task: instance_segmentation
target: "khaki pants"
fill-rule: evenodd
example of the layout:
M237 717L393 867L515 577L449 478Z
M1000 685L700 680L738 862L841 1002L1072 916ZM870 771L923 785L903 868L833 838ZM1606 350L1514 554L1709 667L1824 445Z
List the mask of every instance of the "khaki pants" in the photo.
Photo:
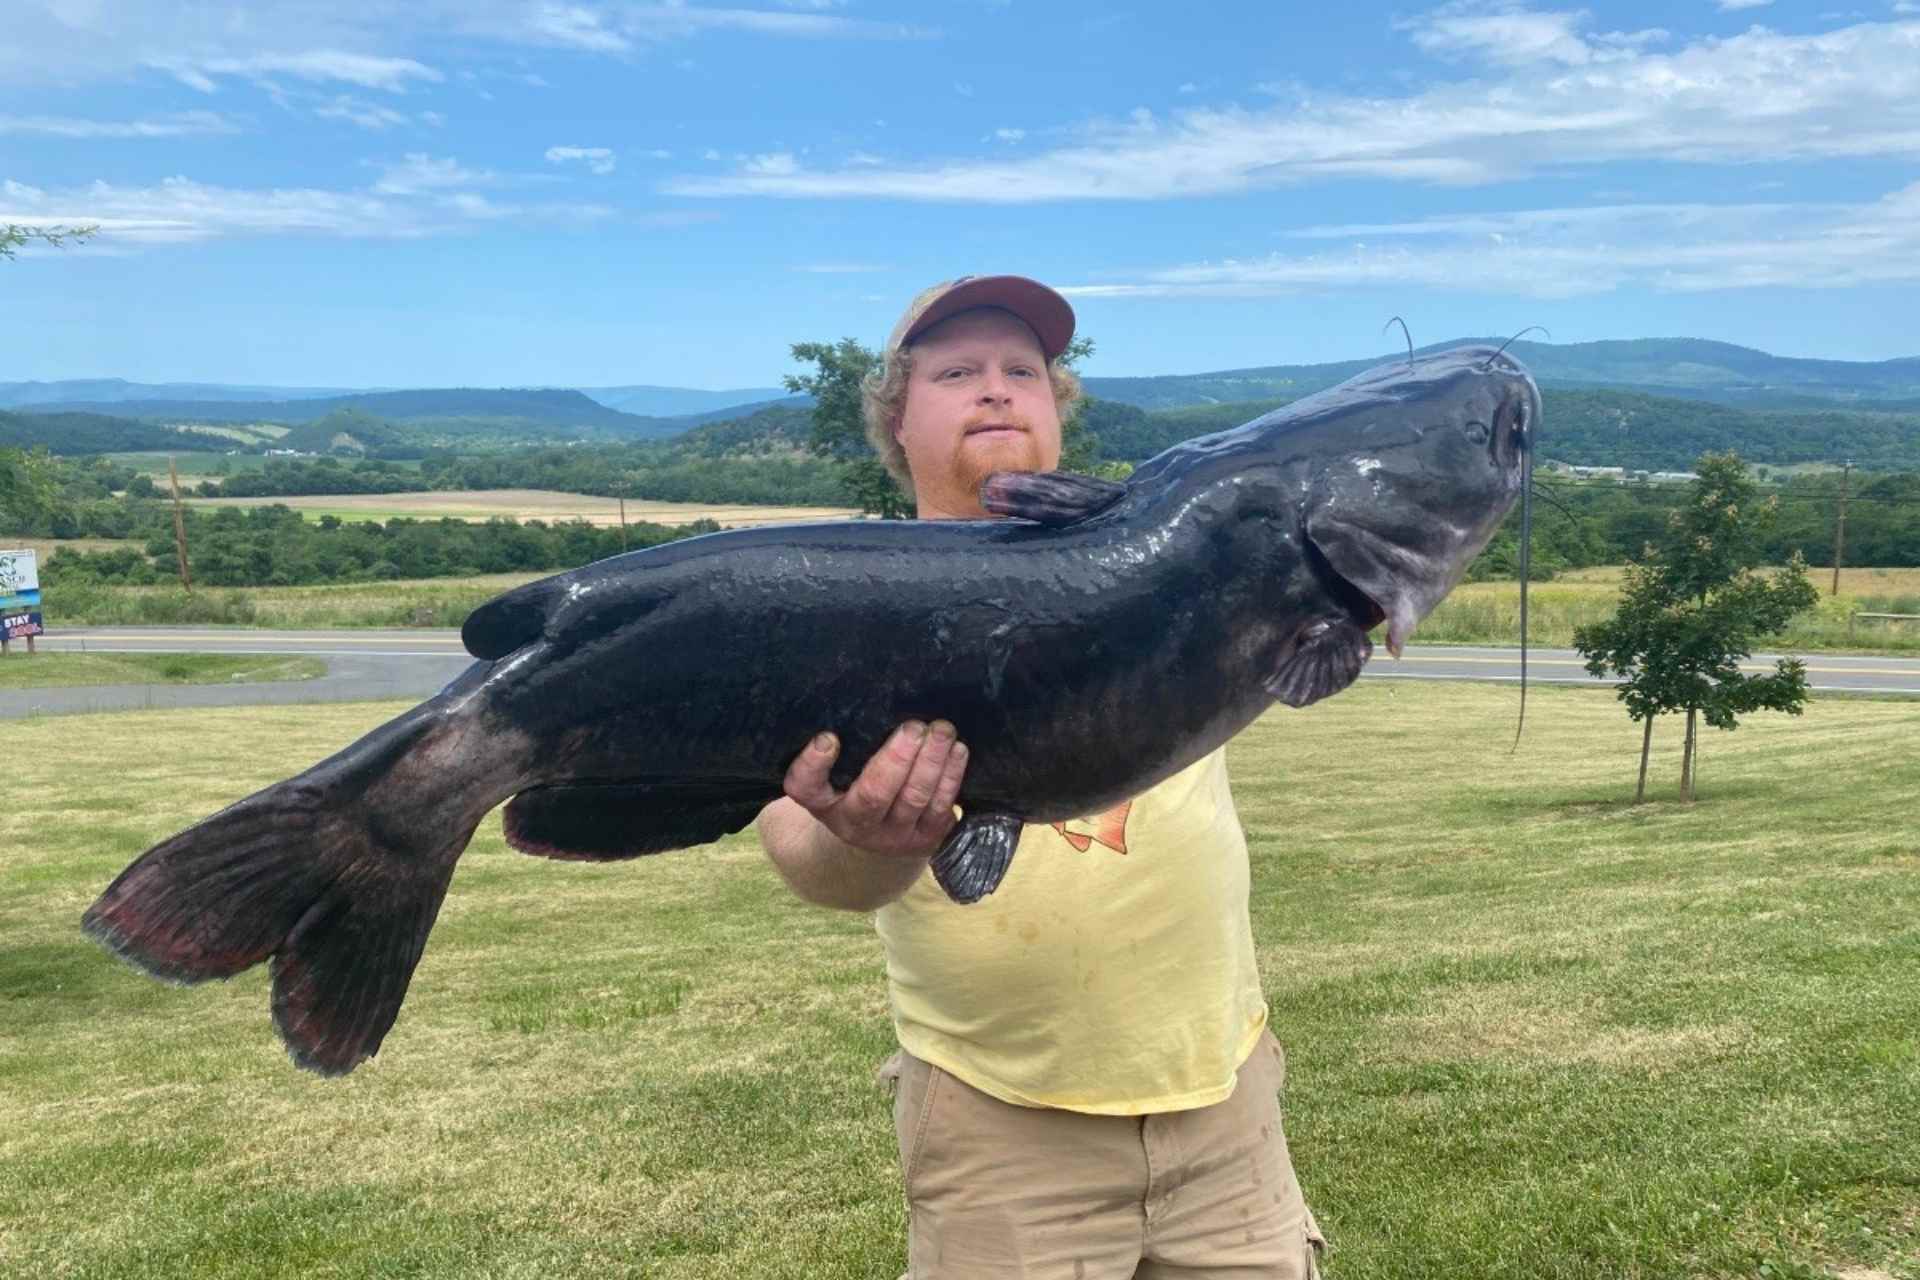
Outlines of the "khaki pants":
M895 1083L894 1112L909 1212L909 1268L902 1280L1171 1280L1182 1277L1228 1280L1313 1280L1325 1242L1303 1199L1284 1138L1278 1097L1285 1075L1284 1053L1269 1033L1241 1069L1233 1096L1211 1107L1142 1117L1113 1117L1015 1106L999 1101L903 1051L882 1067L881 1078Z

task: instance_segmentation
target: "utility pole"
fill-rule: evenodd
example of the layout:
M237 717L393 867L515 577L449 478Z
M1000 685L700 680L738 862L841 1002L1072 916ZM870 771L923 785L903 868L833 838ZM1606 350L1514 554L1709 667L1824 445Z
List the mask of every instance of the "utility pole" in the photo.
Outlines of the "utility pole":
M1844 551L1844 536L1848 482L1852 462L1848 460L1844 465L1840 486L1836 526L1832 586L1830 595L1837 596L1840 578L1840 572Z
M190 595L192 591L182 505L174 456L169 455L169 472L174 508L174 523L179 573L185 591Z

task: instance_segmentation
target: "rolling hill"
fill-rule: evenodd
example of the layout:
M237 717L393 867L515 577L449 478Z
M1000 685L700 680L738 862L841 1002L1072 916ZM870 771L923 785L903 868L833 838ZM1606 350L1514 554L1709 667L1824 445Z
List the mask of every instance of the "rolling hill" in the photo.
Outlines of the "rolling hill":
M1826 404L1881 408L1909 408L1920 395L1920 356L1871 363L1790 358L1721 342L1685 338L1604 341L1561 345L1521 340L1507 346L1544 386L1609 388L1760 408ZM1084 381L1090 394L1150 409L1306 395L1333 385L1367 369L1400 357L1402 352L1387 351L1364 359L1307 365L1285 365L1157 377L1086 377ZM1504 338L1461 338L1418 349L1424 353L1484 342L1500 345Z

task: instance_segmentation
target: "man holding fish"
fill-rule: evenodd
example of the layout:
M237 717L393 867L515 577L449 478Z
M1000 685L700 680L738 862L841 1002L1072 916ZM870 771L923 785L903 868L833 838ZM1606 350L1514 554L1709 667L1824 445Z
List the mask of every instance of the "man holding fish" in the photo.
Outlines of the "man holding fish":
M1221 749L1112 810L1074 822L1027 826L999 890L971 906L956 905L928 871L952 827L968 751L948 721L904 723L842 792L829 779L840 745L828 726L792 764L782 797L760 813L759 833L774 865L799 896L821 905L877 913L900 1052L882 1070L895 1087L895 1116L910 1214L909 1274L916 1277L1309 1277L1324 1244L1292 1169L1278 1102L1285 1069L1257 972L1249 915L1248 856ZM1032 279L966 276L921 292L895 327L866 396L867 435L926 520L986 520L980 485L993 472L1048 472L1059 464L1062 421L1080 390L1061 360L1075 325L1067 300Z

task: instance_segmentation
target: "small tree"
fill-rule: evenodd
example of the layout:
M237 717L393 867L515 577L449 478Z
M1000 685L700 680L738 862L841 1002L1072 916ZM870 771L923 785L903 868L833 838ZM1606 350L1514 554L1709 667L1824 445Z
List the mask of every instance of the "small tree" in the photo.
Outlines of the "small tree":
M1612 620L1576 629L1574 643L1593 675L1625 677L1617 692L1631 719L1645 724L1636 804L1643 800L1654 716L1683 709L1688 713L1681 782L1683 799L1693 800L1697 770L1697 717L1703 713L1710 727L1734 729L1739 715L1764 709L1799 714L1807 696L1803 663L1783 657L1771 673L1743 675L1738 666L1756 639L1779 631L1793 615L1816 604L1818 597L1797 551L1786 567L1770 576L1758 575L1761 536L1777 517L1777 497L1760 500L1758 488L1735 453L1702 455L1687 503L1672 513L1663 536L1628 567L1620 604Z
M836 344L813 342L795 343L790 350L795 360L814 363L816 373L786 376L783 383L789 391L811 395L814 401L808 449L817 454L840 463L845 481L863 511L893 519L913 514L912 496L902 492L865 439L861 387L866 377L880 367L879 355L849 336Z
M852 338L842 338L838 343L804 342L791 346L793 359L815 365L815 373L788 375L783 380L788 391L810 395L814 400L808 446L813 453L840 462L846 483L863 511L889 518L903 518L914 514L913 496L902 491L874 453L865 436L861 389L864 380L881 367L881 355ZM1075 414L1062 423L1062 470L1090 472L1096 468L1098 441ZM1063 354L1062 362L1070 367L1093 352L1091 338L1075 338Z

